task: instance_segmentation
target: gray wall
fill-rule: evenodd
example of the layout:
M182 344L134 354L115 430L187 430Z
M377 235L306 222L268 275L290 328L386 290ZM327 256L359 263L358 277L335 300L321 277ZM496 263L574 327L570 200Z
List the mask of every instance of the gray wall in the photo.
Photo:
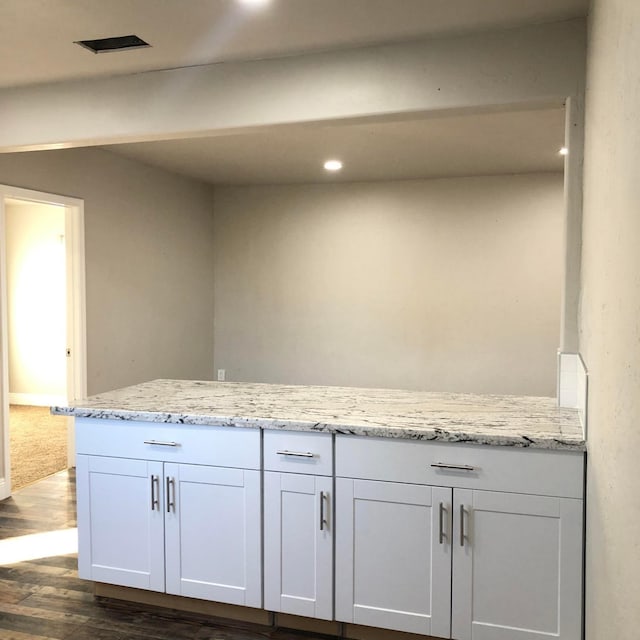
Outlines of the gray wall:
M562 177L554 174L328 186L213 188L95 149L0 155L0 182L84 199L86 234L88 389L90 394L158 377L212 378L215 318L216 367L228 369L228 379L553 395L555 391L555 351L558 346L562 232Z
M191 378L212 378L213 336L211 321L213 315L212 208L212 190L208 186L124 159L109 152L96 149L80 149L0 155L0 183L81 198L85 200L85 212L88 394L92 394L158 377Z
M636 640L640 634L640 511L638 457L640 446L640 183L638 176L640 161L640 71L640 3L627 0L596 0L592 7L586 111L586 126L581 347L589 372L589 404L587 496L586 635L588 640Z
M364 184L220 188L215 190L215 367L226 369L229 380L406 388L555 396L556 380L556 351L559 343L563 231L563 184L561 174L530 175Z

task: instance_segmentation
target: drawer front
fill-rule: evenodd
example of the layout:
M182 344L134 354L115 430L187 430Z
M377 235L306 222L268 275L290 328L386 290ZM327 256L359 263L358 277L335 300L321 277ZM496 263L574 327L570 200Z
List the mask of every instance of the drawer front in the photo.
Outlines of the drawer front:
M584 453L577 452L419 441L336 435L336 476L340 477L410 483L476 489L577 498L583 498L584 472Z
M278 471L305 474L331 476L333 472L333 448L332 435L327 433L300 432L271 430L264 430L264 468L268 471Z
M260 469L260 429L255 429L145 422L78 418L76 422L76 452L82 454L194 464L253 469Z

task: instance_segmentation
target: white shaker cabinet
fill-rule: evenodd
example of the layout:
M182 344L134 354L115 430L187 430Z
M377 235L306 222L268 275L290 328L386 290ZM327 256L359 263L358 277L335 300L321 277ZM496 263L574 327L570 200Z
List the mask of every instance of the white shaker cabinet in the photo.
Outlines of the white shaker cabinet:
M452 636L458 640L547 640L554 638L577 640L581 638L582 564L582 499L456 489L454 495L453 587Z
M260 566L261 560L260 471L184 464L165 464L165 482L167 497L165 512L166 563L166 593L245 606L260 607L262 590Z
M336 619L343 621L460 640L581 640L583 453L516 449L336 436Z
M79 552L79 576L90 580L254 607L262 607L260 432L256 430L84 419L77 426L77 465Z
M163 466L161 462L83 455L77 455L77 494L79 539L78 572L80 577L100 582L164 592L165 582L163 492L162 488Z
M452 489L397 483L338 478L336 485L337 504L336 513L337 540L336 545L336 618L340 621L436 636L449 637L451 592L451 527Z
M466 444L308 432L251 429L78 418L76 432L79 547L79 576L90 580L251 607L263 607L271 611L459 640L582 640L582 589L584 454L580 452Z
M334 530L333 479L333 448L331 435L297 432L264 431L264 556L264 588L265 608L272 611L328 620L333 620L333 534Z

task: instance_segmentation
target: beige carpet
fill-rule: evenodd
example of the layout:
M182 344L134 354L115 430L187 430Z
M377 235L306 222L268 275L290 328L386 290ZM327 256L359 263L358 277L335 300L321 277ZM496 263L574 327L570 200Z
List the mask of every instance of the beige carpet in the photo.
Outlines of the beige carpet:
M51 415L48 407L10 405L10 443L12 490L15 491L42 478L67 468L67 423L65 417Z

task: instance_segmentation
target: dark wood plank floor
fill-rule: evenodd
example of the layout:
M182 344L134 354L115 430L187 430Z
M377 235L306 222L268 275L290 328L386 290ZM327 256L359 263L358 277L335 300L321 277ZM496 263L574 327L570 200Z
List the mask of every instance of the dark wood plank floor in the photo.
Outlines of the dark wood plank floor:
M73 554L40 558L14 564L0 564L0 640L148 640L320 640L323 636L271 629L238 623L232 626L220 620L147 606L93 597L91 584L77 577L77 557ZM72 471L54 475L19 491L10 499L0 502L0 541L29 534L67 528L76 526L75 479Z

